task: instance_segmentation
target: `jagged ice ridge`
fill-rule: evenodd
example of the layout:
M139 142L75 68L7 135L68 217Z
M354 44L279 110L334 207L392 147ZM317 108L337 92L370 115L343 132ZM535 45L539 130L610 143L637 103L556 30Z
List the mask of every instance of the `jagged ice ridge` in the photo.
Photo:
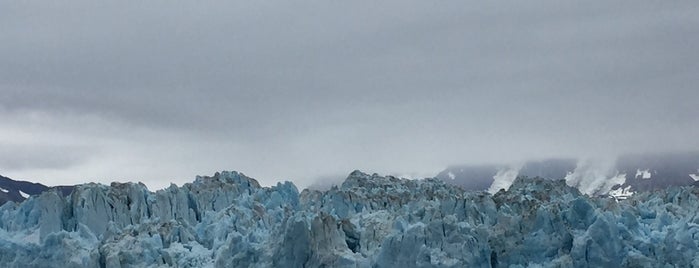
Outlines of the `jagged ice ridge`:
M220 172L211 177L199 177L192 183L151 192L142 184L125 183L78 185L70 196L64 197L56 191L49 191L18 204L9 202L0 207L0 262L6 267L329 267L675 267L698 267L699 190L692 187L677 187L649 193L640 193L620 202L611 199L584 195L561 180L554 181L537 178L517 178L507 191L501 190L493 195L482 192L467 192L436 179L410 180L366 174L355 170L340 187L325 191L302 190L301 194L291 182L263 188L255 180L236 172Z

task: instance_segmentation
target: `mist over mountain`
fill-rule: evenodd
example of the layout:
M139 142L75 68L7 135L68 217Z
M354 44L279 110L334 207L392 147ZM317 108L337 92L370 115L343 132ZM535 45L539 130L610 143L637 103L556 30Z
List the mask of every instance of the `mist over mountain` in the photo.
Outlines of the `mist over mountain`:
M679 153L647 154L624 155L617 160L616 169L621 173L626 174L626 182L622 187L631 186L633 190L644 191L662 189L671 186L693 185L699 178L699 152L680 152Z
M553 180L564 179L572 186L587 194L603 195L613 190L624 189L628 192L648 191L662 189L672 186L685 186L697 184L699 177L699 152L682 152L678 153L630 154L623 155L614 160L614 163L568 158L563 158L528 161L522 164L458 165L450 167L433 176L468 191L489 191L493 193L501 189L507 189L516 178L520 176L532 178L536 177ZM8 201L21 202L31 195L37 195L51 189L57 189L64 195L69 195L74 186L48 186L38 183L23 181L16 181L6 177L0 176L0 205ZM334 186L340 186L344 180L342 175L329 175L314 179L306 188L314 190L327 190Z
M435 178L439 178L468 190L478 190L485 191L492 185L499 172L511 169L516 170L515 176L520 176L537 177L555 179L562 179L569 173L575 170L578 161L574 159L547 159L539 161L528 161L522 165L513 164L509 165L505 164L479 165L464 165L452 166L437 174Z
M609 190L621 188L631 191L646 191L662 189L672 186L684 186L693 185L699 177L699 152L680 152L676 153L659 153L629 154L623 155L611 161L598 161L587 159L550 159L534 161L528 161L521 165L516 164L482 165L472 165L452 166L439 173L436 177L467 190L483 191L488 190L495 192L502 188L506 189L516 176L539 177L549 179L566 179L570 185L578 188L587 193L594 194L606 194ZM491 189L492 184L499 186ZM509 171L509 176L503 176Z

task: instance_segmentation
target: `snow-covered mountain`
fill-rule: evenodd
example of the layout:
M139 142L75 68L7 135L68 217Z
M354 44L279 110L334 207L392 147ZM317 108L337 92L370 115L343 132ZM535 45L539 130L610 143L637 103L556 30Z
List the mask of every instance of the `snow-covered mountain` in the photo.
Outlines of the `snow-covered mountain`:
M613 160L561 159L552 159L536 161L529 161L522 165L472 165L452 166L439 173L436 177L467 190L495 192L502 188L506 189L517 176L540 177L550 179L565 179L569 184L588 194L599 195L624 192L629 193L662 189L672 186L685 186L694 185L699 179L699 152L650 154L635 154L625 155Z
M0 262L6 267L376 267L699 267L699 221L699 188L687 187L640 193L622 201L585 195L562 180L517 177L507 191L502 190L494 194L466 191L437 179L410 180L365 174L355 170L340 186L325 191L303 190L300 194L292 182L280 183L272 187L261 187L255 180L236 172L222 172L210 177L199 177L192 183L151 192L143 184L123 183L79 185L67 198L53 189L18 204L10 202L0 207Z
M32 195L38 195L47 190L54 188L58 189L63 195L68 195L72 190L73 186L63 186L49 187L42 184L23 181L14 180L0 175L0 205L1 205L9 201L16 202L22 202Z
M572 173L576 168L578 160L574 159L547 159L545 160L529 161L521 165L494 164L488 165L459 165L450 167L437 174L436 178L442 179L451 184L456 185L466 190L481 191L486 191L495 183L500 183L504 180L509 181L501 186L506 190L517 176L537 177L553 179L561 179L565 178L567 174ZM494 192L500 189L495 186Z
M669 186L674 186L693 185L699 178L699 153L695 152L693 153L674 153L670 154L640 155L628 155L620 157L617 162L616 167L619 172L625 174L626 181L623 187L629 186L635 191L647 191L667 188Z

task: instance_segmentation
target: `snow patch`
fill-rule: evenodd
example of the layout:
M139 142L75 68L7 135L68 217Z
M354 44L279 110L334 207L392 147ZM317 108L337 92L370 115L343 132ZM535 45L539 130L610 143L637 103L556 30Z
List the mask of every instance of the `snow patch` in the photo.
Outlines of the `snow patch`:
M3 193L8 193L9 191L5 189L0 187L0 191L5 192Z
M30 197L30 195L20 190L19 192L22 197L26 199Z
M616 189L609 192L609 196L613 197L616 200L623 200L627 199L635 194L635 192L631 190L631 186L626 186L628 187L622 188L620 187Z
M653 176L652 175L649 169L642 170L638 169L637 169L636 173L635 178L649 179Z
M455 179L455 175L454 173L450 171L451 172L447 172L449 173L447 174L449 178L453 180Z
M699 181L699 174L689 174L690 177L695 181Z

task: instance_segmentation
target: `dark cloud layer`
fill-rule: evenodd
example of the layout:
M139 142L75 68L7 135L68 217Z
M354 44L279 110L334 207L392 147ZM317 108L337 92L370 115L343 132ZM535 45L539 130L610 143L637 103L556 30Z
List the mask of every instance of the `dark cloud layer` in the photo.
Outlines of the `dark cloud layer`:
M84 178L144 180L155 186L192 179L191 175L235 168L268 181L288 177L307 184L310 177L348 172L357 168L371 171L434 174L443 166L468 162L512 161L532 157L602 155L647 151L699 150L697 109L699 61L699 5L692 1L656 2L652 1L590 2L530 1L515 3L489 3L474 1L354 1L346 3L322 1L282 2L170 2L13 1L0 3L0 91L0 137L5 144L37 142L86 146L102 152L87 164L55 165L55 172L32 172L33 156L24 159L15 175L66 178L75 173ZM26 155L42 155L43 149L27 149ZM45 170L38 156L35 169Z
M0 171L5 170L47 169L64 169L73 167L82 164L88 159L89 155L94 153L85 148L65 146L45 145L30 145L8 144L0 144Z

